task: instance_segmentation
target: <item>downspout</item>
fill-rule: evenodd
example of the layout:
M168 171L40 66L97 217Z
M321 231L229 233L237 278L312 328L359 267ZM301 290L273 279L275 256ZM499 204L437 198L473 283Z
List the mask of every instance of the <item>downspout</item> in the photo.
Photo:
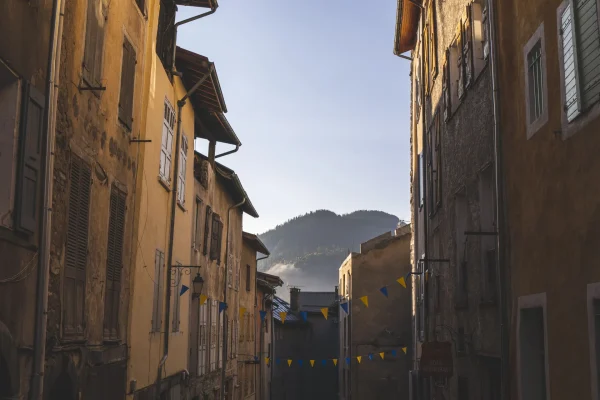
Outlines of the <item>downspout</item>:
M222 357L221 380L221 385L220 396L221 400L225 400L225 384L226 372L227 354L228 314L227 316L228 306L223 311L224 316L223 318L224 322L223 331L223 348ZM226 243L225 266L223 296L223 300L227 305L227 289L228 285L227 281L228 277L229 246L230 220L230 214L233 209L240 207L246 203L247 199L245 196L242 201L239 203L229 207L227 213L227 228Z
M232 154L238 151L241 144L237 143L235 149L219 154L214 157L215 159L221 157L231 154Z
M177 45L176 47L177 39L177 30L179 26L192 22L215 13L218 7L218 3L215 0L215 4L210 11L200 14L178 22L174 24L174 35L173 44L174 42L171 64L171 73L177 73L175 66L176 53Z
M510 303L507 298L507 285L508 275L505 265L505 252L506 248L505 225L506 205L504 201L504 193L502 171L502 146L500 126L500 111L498 91L497 50L496 13L494 0L488 0L491 39L490 44L490 63L492 79L493 110L494 126L493 134L494 138L494 165L496 200L496 211L497 231L496 240L497 252L496 273L498 277L497 287L499 300L501 363L501 400L508 400L510 395L509 380L509 358L510 354L509 345L509 331L507 307Z
M36 309L34 339L34 350L30 394L29 398L33 400L41 400L43 391L43 380L45 369L45 361L47 318L50 250L51 235L52 201L54 164L53 149L55 135L56 113L59 79L61 43L65 2L60 0L53 0L46 77L46 90L44 114L44 129L47 134L45 135L43 156L44 160L44 177L42 191L43 197L40 215L38 270L36 296Z
M164 344L164 353L158 367L157 385L160 382L162 369L168 357L169 343L170 299L171 293L170 274L173 256L174 233L175 225L175 217L177 198L177 182L179 169L180 142L182 119L182 110L188 99L210 75L214 69L214 64L210 62L209 70L185 95L183 98L177 101L178 110L177 114L176 148L174 164L174 173L173 178L174 186L172 192L172 197L170 215L169 239L167 263L166 290L167 288L166 298L167 302L166 307L166 324ZM157 392L157 397L161 394Z

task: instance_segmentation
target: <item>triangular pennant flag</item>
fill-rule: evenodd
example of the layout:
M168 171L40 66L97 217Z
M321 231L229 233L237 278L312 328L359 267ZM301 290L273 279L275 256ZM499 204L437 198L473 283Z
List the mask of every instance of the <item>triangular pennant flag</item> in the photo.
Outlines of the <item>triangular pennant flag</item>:
M380 291L385 297L388 297L388 291L386 286L385 286L381 288Z
M359 364L361 363L362 357L363 356L358 356L356 357Z
M288 366L289 367L290 367L292 363L292 360L290 359L287 360Z
M393 355L395 357L397 354L396 350L391 350L392 357Z
M189 290L189 287L185 286L187 285L182 285L180 292L180 296L184 294L185 292Z
M270 361L270 358L269 357L265 357L266 364L269 365Z
M205 304L208 298L208 297L204 295L200 295L200 305L201 305Z
M350 365L351 361L351 359L352 358L348 357L345 359L347 364Z
M267 313L266 311L259 311L260 317L262 322L263 321L264 321L266 317Z
M407 287L406 285L406 281L405 277L400 277L397 281L401 286L405 288Z
M348 313L348 302L344 302L346 303L341 303L340 305L343 310L344 310L347 315Z
M374 354L370 353L368 355L369 360L373 360L373 355Z
M360 299L367 308L368 306L368 296L364 296L360 297Z
M327 360L323 359L322 361L322 365L325 366L326 366Z
M430 272L429 274L429 270L426 270L425 273L425 281L427 282L429 278Z
M328 307L323 307L325 308L321 308L321 312L327 321L328 317Z
M384 352L380 352L379 354L382 360L383 359L384 359L385 352L384 354Z
M316 360L310 360L311 367L314 367L315 361Z
M227 308L227 304L224 302L219 302L219 313L226 309Z
M239 311L240 315L240 319L242 319L245 314L246 310L246 308L242 307L240 307Z
M406 355L407 353L407 347L403 347L402 350Z
M299 366L303 366L303 359L302 361L301 359L297 361L299 365Z
M256 361L257 362L259 358L257 357L259 356L254 356L254 361Z
M302 316L303 321L307 322L307 312L305 311L301 311L303 312L300 312L301 318Z
M335 366L337 366L338 360L339 359L333 359L333 362Z
M287 316L287 312L280 312L279 315L282 322L283 323L285 323L285 320Z

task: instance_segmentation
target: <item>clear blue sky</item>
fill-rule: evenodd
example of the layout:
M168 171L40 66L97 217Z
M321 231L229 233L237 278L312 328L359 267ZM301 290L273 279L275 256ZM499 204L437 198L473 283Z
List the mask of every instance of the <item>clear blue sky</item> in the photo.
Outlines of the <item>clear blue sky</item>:
M328 209L338 213L346 213L361 209L383 210L409 221L409 164L410 156L409 117L409 62L392 55L397 0L309 0L300 2L288 0L221 0L217 13L180 28L178 45L205 56L215 63L228 110L226 116L243 144L238 152L218 160L236 171L261 218L244 217L244 230L261 233L295 216L317 209ZM187 18L204 10L180 7L178 19ZM206 142L197 141L197 150L205 152ZM217 146L217 153L230 149L222 144Z

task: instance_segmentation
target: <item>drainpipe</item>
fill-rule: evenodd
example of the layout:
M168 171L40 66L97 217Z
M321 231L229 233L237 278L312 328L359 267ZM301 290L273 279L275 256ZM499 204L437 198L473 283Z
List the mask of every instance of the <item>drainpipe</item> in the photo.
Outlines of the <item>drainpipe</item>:
M258 375L259 379L259 389L260 399L264 399L263 387L262 380L263 364L264 354L264 334L266 318L265 316L265 323L261 318L260 329L260 333L259 337L260 343L258 350L259 350L259 371ZM255 311L254 328L256 332L256 311L258 304L257 300L258 286L258 280L255 276ZM256 259L257 265L260 260L268 258L268 254L267 256ZM265 307L264 297L263 295L262 309L263 311ZM255 339L255 355L257 352L257 345Z
M222 365L221 376L221 387L220 396L221 400L225 400L225 384L226 372L227 354L228 314L227 316L228 306L223 311L224 315L223 342ZM239 203L229 207L227 214L227 233L226 242L225 267L223 295L224 302L227 303L227 289L228 285L227 281L228 275L229 248L230 218L230 212L234 209L240 207L246 203L247 199L245 196L244 199Z
M46 90L44 114L44 130L46 131L43 154L44 160L44 177L42 190L43 196L40 218L37 288L36 295L36 309L34 339L34 350L30 394L29 398L33 400L41 400L43 391L43 378L45 370L45 356L47 319L49 268L51 232L52 195L53 187L53 148L55 135L56 113L56 108L58 92L61 44L65 1L53 0L46 77Z
M168 248L167 267L168 273L166 277L166 298L167 302L166 307L166 325L164 343L164 353L158 368L157 385L159 384L162 373L162 369L168 357L169 345L170 296L171 296L170 274L173 257L174 231L175 227L175 217L177 198L177 182L179 170L180 140L181 140L182 110L188 99L210 75L214 69L214 64L210 63L208 72L187 92L183 98L177 101L178 110L177 115L176 147L174 165L174 173L173 178L174 186L172 191L172 195L170 215L169 242ZM160 396L159 392L156 396Z
M495 209L497 226L496 244L497 248L496 273L498 277L497 287L499 302L501 349L501 400L508 400L510 392L509 387L509 374L510 370L509 359L509 332L507 306L511 303L507 297L507 288L508 272L505 266L505 251L506 247L505 226L506 205L504 201L504 195L502 169L502 146L500 124L500 109L499 105L497 59L498 54L497 43L495 0L488 0L490 30L491 34L490 47L490 63L492 79L493 108L494 128L493 132L494 140L494 165L496 200Z
M189 18L178 22L174 24L174 36L173 43L175 44L173 47L173 51L171 63L171 72L176 74L175 62L177 45L176 47L177 39L177 30L179 26L186 24L210 15L216 12L218 5L217 1L215 0L214 5L210 11Z
M241 144L237 143L235 149L219 154L214 157L215 159L221 157L237 152L239 149L240 145Z

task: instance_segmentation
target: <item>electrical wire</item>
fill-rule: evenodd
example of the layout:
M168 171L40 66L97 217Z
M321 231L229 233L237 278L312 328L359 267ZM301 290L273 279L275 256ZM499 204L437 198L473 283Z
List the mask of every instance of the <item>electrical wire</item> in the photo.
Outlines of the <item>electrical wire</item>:
M39 253L37 250L36 252L26 265L18 272L14 275L8 278L0 280L0 284L5 283L13 283L21 281L28 277L30 273L35 269L31 267L35 265L33 262L37 257Z

